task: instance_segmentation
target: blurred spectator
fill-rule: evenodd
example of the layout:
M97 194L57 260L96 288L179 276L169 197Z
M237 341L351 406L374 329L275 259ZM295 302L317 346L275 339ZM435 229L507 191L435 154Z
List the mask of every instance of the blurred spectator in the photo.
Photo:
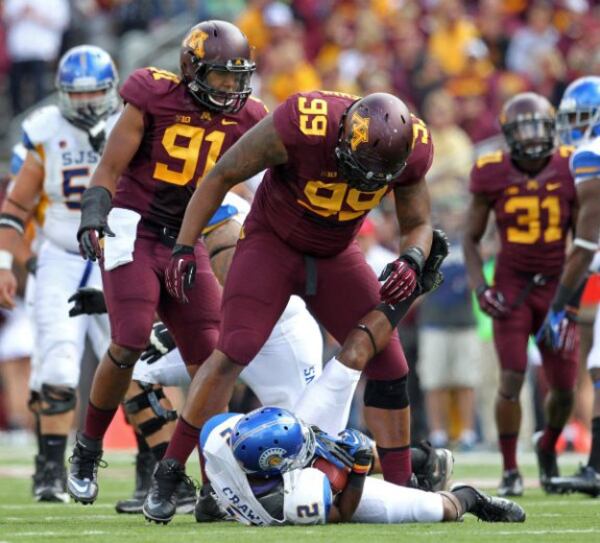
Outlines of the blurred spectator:
M427 409L430 442L435 447L447 446L449 442L451 405L454 404L459 424L458 449L471 451L477 440L475 429L475 389L479 382L479 364L480 358L479 345L471 303L471 293L467 283L466 270L462 253L459 248L465 213L466 188L462 180L453 180L449 178L440 183L437 190L432 191L436 221L448 234L453 248L441 267L446 279L437 290L423 298L419 307L418 320L419 324L418 343L419 360L417 367Z
M47 94L49 86L47 82L53 64L58 58L63 34L69 22L70 10L68 0L5 0L3 15L7 30L7 42L8 54L11 62L10 77L10 90L13 113L17 114L39 101Z
M552 23L553 11L552 3L547 0L536 0L529 9L527 15L527 25L516 31L511 40L507 54L507 67L511 70L525 75L535 83L539 82L544 77L540 62L544 55L557 45L559 38L558 32Z
M465 184L472 166L473 156L473 147L471 141L465 131L456 124L457 112L455 100L449 93L443 90L439 90L428 95L423 106L423 116L430 130L435 147L435 152L432 165L427 176L429 182L434 182L443 176L460 178L465 180Z

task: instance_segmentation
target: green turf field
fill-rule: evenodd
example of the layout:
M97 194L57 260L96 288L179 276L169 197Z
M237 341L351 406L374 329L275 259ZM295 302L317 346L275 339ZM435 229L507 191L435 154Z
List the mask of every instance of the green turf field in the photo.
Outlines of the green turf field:
M37 504L29 497L32 448L0 447L0 543L52 542L105 543L131 542L172 543L208 542L261 543L297 541L360 543L399 542L508 542L600 542L600 499L595 500L581 496L546 496L535 486L535 468L533 454L523 454L527 488L525 497L519 500L529 515L525 524L490 524L478 522L467 514L464 523L407 525L352 525L315 527L249 528L230 523L198 525L191 515L177 517L167 526L148 524L141 517L117 515L114 511L114 501L129 495L133 487L131 456L123 453L105 455L110 467L100 471L100 497L94 506ZM454 479L490 488L496 484L499 470L495 454L457 454ZM580 457L571 456L560 459L564 473L574 470ZM190 462L190 472L197 473L194 463Z

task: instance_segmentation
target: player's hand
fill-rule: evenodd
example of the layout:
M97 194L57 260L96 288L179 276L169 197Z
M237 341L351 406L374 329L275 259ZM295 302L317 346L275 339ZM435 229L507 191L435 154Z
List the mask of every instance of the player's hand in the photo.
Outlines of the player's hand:
M106 120L97 115L90 105L87 109L79 110L72 122L77 126L88 133L88 140L95 152L101 154L104 148L106 140Z
M73 317L85 314L89 315L94 314L103 314L107 312L107 309L104 296L102 291L98 289L90 287L80 287L67 301L74 304L69 311L69 316Z
M569 353L575 349L577 342L577 334L576 315L566 309L558 310L550 309L546 317L542 326L536 335L536 342L540 345L558 352Z
M193 246L176 244L172 253L171 258L165 271L165 283L168 293L181 303L187 303L189 300L185 291L191 288L194 282L196 273L196 262Z
M475 291L480 309L492 318L501 319L506 317L509 312L509 308L502 293L489 286L484 284L479 287Z
M370 471L373 462L374 454L374 444L373 440L360 431L353 429L347 429L339 433L339 442L352 456L354 460L352 470L357 473L366 474Z
M448 255L450 251L450 244L447 236L443 230L439 229L434 229L432 237L432 243L429 255L424 265L420 280L421 294L434 291L444 282L444 276L441 267L444 260Z
M17 280L11 269L0 269L0 307L7 309L13 309L15 306L15 298L17 290Z
M315 454L329 461L340 468L351 468L354 464L354 458L350 455L346 449L339 444L337 439L324 432L315 426L312 426L316 441Z
M380 290L380 295L383 302L392 305L394 305L408 298L413 292L417 286L418 275L416 269L404 258L400 257L386 266L379 278L380 281L386 281Z
M172 336L163 322L156 322L153 326L149 341L149 344L144 352L140 356L141 360L145 360L147 364L152 364L159 360L163 356L175 349L176 345Z

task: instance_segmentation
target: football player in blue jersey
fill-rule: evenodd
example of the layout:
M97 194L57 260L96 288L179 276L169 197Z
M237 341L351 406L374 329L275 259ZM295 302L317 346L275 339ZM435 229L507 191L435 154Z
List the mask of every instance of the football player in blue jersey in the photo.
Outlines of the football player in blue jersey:
M578 199L580 205L576 228L576 234L563 271L559 287L545 321L537 336L538 341L544 342L557 350L569 350L575 347L576 308L571 304L581 287L586 273L599 246L598 241L600 233L600 76L578 78L568 86L562 98L557 115L557 125L559 136L563 142L577 147L571 158L571 170L575 179ZM594 388L594 401L592 417L592 447L587 465L581 467L575 475L570 477L552 477L549 485L552 490L567 492L577 491L596 496L600 494L600 319L597 315L594 327L594 341L587 363Z

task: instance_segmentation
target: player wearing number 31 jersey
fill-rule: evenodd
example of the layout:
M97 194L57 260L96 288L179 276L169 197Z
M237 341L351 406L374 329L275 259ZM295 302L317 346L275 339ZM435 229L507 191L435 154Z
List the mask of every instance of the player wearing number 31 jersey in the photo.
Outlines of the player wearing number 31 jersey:
M522 93L505 103L500 120L510 152L500 150L479 158L472 171L470 189L473 195L464 246L471 286L475 289L481 309L493 317L494 340L501 367L500 385L496 402L496 417L500 446L504 463L504 473L499 489L499 495L521 495L523 487L516 459L516 447L520 424L519 395L526 371L528 338L540 328L557 287L559 277L565 258L566 239L573 226L577 203L573 179L569 171L570 147L555 147L555 126L554 111L547 99L533 93ZM570 413L577 370L576 337L572 337L571 348L558 353L541 344L543 366L550 390L547 400L547 424L536 446L542 484L557 470L555 444ZM501 242L493 286L487 285L482 273L482 261L478 245L485 231L489 215L493 210Z
M205 246L196 239L191 250L196 264L195 281L199 286L189 297L189 303L183 304L169 297L163 286L163 271L167 264L188 202L198 182L232 144L267 113L261 102L250 97L249 81L254 68L247 39L234 25L221 21L206 21L193 27L184 38L181 48L181 76L154 68L137 69L122 86L121 95L126 105L107 144L106 152L82 200L82 217L78 234L81 251L88 259L100 258L104 291L111 327L112 341L95 375L84 425L75 447L67 489L77 501L92 503L97 495L96 472L102 452L102 439L128 387L135 362L146 347L156 312L172 333L191 374L216 345L219 324L220 288L212 272Z

